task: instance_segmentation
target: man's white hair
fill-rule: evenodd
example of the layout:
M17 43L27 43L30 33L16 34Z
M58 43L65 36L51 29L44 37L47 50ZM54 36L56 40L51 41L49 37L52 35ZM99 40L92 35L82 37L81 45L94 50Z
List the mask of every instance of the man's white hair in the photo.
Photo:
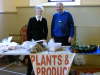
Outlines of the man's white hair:
M37 5L36 4L35 9L42 9L40 10L44 11L44 7L41 5Z
M57 2L56 5L59 5L64 6L62 2Z

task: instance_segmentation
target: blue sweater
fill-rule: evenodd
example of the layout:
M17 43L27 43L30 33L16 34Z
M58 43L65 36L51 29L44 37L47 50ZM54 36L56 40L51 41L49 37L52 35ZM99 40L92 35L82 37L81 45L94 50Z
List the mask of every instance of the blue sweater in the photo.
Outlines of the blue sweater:
M65 12L59 13L55 13L53 16L51 27L51 37L73 37L74 35L74 24L72 16L69 12L63 11Z

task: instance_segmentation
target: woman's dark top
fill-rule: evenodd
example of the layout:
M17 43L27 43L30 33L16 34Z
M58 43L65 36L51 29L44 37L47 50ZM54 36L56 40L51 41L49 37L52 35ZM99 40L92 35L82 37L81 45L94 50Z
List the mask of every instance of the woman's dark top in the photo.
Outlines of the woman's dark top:
M37 21L36 17L32 17L32 19L31 17L28 24L27 33L27 39L28 41L33 40L31 39L38 40L47 39L48 29L47 24L47 20L46 19L42 17L42 20L41 21Z

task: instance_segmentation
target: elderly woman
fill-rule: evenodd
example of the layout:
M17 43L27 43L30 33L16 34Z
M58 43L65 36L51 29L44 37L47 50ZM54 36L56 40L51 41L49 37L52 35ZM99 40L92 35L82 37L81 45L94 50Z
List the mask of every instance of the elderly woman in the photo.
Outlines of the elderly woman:
M42 13L44 9L42 6L39 5L35 7L35 15L37 15L31 18L30 19L28 24L27 33L27 40L29 41L33 39L36 41L39 40L46 40L47 38L48 30L47 25L47 21L42 15ZM33 69L32 66L31 61L29 57L28 55L28 62L27 75L36 75L31 73ZM34 73L34 72L33 71L33 73Z
M47 20L42 16L43 8L42 6L36 6L35 9L36 16L31 18L29 21L28 25L27 34L27 40L29 40L29 41L33 39L37 41L38 40L42 40L47 39L48 30L47 25Z

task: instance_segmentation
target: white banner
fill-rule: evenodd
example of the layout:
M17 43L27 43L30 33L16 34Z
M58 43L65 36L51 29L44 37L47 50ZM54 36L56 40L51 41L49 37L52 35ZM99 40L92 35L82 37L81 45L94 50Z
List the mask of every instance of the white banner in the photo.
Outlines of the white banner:
M31 60L33 65L33 70L34 68L35 75L68 75L69 72L72 64L72 62L74 58L75 54L32 54L34 55L30 55Z

